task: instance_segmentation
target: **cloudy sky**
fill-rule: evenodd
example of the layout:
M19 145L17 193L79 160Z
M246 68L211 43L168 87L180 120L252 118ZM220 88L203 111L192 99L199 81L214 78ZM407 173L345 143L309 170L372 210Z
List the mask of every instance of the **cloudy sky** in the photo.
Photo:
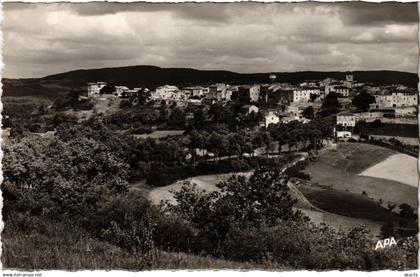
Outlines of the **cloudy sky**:
M371 70L384 69L416 72L418 63L417 35L419 22L416 4L386 3L298 3L292 4L282 3L260 4L254 3L204 4L128 4L122 3L44 4L4 3L3 35L4 39L3 55L5 66L3 74L7 78L36 77L82 68L95 68L134 65L155 65L165 67L190 67L200 69L221 69L242 72L261 72L315 70L323 71L340 70Z

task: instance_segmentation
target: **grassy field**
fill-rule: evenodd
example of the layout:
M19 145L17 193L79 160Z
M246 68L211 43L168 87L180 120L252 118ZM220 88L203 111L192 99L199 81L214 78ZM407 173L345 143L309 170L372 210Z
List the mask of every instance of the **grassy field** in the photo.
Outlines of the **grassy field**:
M179 136L183 134L185 132L182 130L158 130L149 134L133 135L137 138L143 138L141 139L147 138L151 138L156 139L165 138L171 136Z
M419 179L418 173L417 166L418 159L408 155L404 154L396 154L389 157L383 161L377 164L372 166L360 173L361 176L365 176L379 178L399 182L417 188Z
M370 231L369 236L373 239L380 237L381 231L381 224L373 221L359 218L354 218L340 215L323 211L321 212L317 210L309 209L302 209L302 212L311 219L312 222L318 225L322 224L326 224L332 228L338 231L343 231L347 232L353 229L362 225L366 226Z
M383 123L377 126L376 127L374 123L371 123L367 128L366 133L370 135L374 135L395 136L408 137L417 138L418 136L418 125L416 124L395 124Z
M33 97L27 96L21 97L2 96L1 100L3 104L3 110L2 112L3 116L7 115L20 116L24 117L29 116L33 113L36 113L39 109L40 105L41 106L47 107L53 103L51 100L43 98Z
M385 222L398 220L398 217L394 214L366 196L354 194L348 192L321 188L312 186L313 187L303 186L299 188L301 191L313 205L325 211L353 218L359 218L381 222Z
M388 202L399 204L406 203L414 207L418 206L417 195L417 188L392 180L383 179L358 175L363 171L383 161L393 155L399 153L392 150L374 145L357 143L339 143L336 149L331 149L325 150L321 153L316 161L312 163L304 170L311 175L311 181L325 187L329 187L341 191L345 191L360 195L363 193L378 202L382 200L383 206L387 206ZM403 174L398 172L401 166L395 169L395 174Z
M79 122L86 120L96 114L112 114L120 110L119 106L122 99L109 95L105 95L103 96L90 99L94 105L92 109L88 110L76 110L71 109L67 110L63 113L68 115L75 116Z
M380 235L381 224L373 221L364 217L351 217L353 215L345 212L343 213L338 212L334 209L329 209L328 204L329 198L324 199L322 194L318 195L317 194L314 187L306 184L298 184L294 182L289 182L289 186L291 190L293 198L297 200L296 207L300 209L304 214L310 218L312 222L318 225L321 224L326 224L334 229L338 231L349 231L356 227L363 225L367 226L369 228L371 237L375 238ZM378 204L375 204L375 208L377 208ZM311 194L314 193L315 197Z
M419 138L417 137L412 137L394 136L375 135L371 135L369 136L375 139L384 140L389 141L391 138L396 139L402 143L407 145L418 146L419 144Z

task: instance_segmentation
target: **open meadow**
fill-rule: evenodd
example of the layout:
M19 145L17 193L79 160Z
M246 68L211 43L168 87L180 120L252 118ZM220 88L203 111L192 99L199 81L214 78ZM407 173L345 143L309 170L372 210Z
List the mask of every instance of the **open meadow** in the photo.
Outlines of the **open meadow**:
M394 154L383 161L372 166L365 170L358 175L365 176L395 181L401 183L417 188L419 180L418 169L418 159L408 155L404 154Z
M311 181L315 184L319 184L320 186L366 196L383 205L386 208L389 202L397 205L405 203L415 207L418 205L417 194L417 187L406 183L414 184L412 180L416 178L417 173L412 170L417 165L416 159L404 154L398 154L398 152L385 148L373 145L360 143L339 143L335 148L323 150L315 162L310 163L310 165L304 170L311 175ZM365 170L381 163L388 158L397 154L399 158L403 157L404 163L399 163L392 159L390 163L386 162L385 166L393 165L392 174L398 176L411 173L411 177L407 177L396 179L396 177L380 178L377 172L374 178L368 170L370 176L366 176ZM379 165L382 170L384 165Z

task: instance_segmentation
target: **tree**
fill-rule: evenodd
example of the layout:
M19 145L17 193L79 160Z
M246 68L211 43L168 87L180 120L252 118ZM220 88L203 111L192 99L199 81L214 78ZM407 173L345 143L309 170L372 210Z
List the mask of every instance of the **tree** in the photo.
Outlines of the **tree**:
M212 121L218 123L224 123L229 126L230 129L235 129L237 124L236 120L236 116L235 109L234 105L230 106L223 106L223 105L219 103L211 104L208 114Z
M193 125L194 129L198 130L202 130L204 128L205 122L205 117L203 109L200 108L200 109L195 110L194 113Z
M132 105L131 101L125 99L121 101L119 107L122 109L124 109L132 107Z
M100 89L100 94L111 94L115 92L115 86L111 84L108 84L106 85Z
M310 97L310 99L312 102L320 96L316 94L312 94L311 92Z
M365 91L362 91L354 97L352 103L357 109L359 111L365 112L369 110L369 105L373 103L375 103L375 97L369 94Z
M159 116L158 121L161 123L165 123L168 117L168 113L167 108L165 104L162 104L159 111Z
M417 219L417 214L416 216L414 208L409 205L405 203L404 203L399 206L400 210L399 214L403 217L408 219L413 220Z
M332 136L333 130L333 118L331 117L316 117L308 123L309 127L312 129L316 129L320 131L321 133L321 138L328 138Z
M169 206L180 214L191 223L195 228L203 229L211 217L214 199L218 196L218 192L212 193L207 193L204 191L199 191L196 189L196 185L185 181L181 187L181 190L174 193L174 197L177 201L178 206Z
M14 138L18 140L22 139L28 131L25 127L18 123L14 125L16 126L11 127L10 132L10 137Z
M171 211L185 219L205 237L213 239L224 239L232 228L245 228L266 226L270 227L275 225L280 221L298 221L303 219L301 212L294 210L293 207L296 202L291 196L287 184L288 180L286 176L282 175L278 169L259 168L248 178L244 176L235 175L225 181L216 185L221 190L210 193L197 190L195 185L188 182L184 183L180 191L174 192L174 197L177 201L178 205L167 204L167 210Z
M338 100L337 94L334 92L330 92L326 97L321 108L321 110L320 115L324 117L338 113L338 112L341 107L341 105Z
M72 125L77 123L77 117L73 115L61 113L57 113L52 119L51 125L55 128L61 124L65 123L68 124L72 124Z
M302 113L303 116L308 119L313 119L314 115L314 110L312 106L309 106L305 108Z
M369 125L365 122L367 121L362 120L357 122L356 122L354 130L355 135L356 134L358 134L362 136L365 133L368 126Z
M293 221L301 218L301 214L293 209L293 205L297 202L290 196L288 184L288 178L280 173L279 169L258 168L248 179L244 176L234 175L228 181L217 184L222 196L218 201L222 201L229 206L230 213L229 217L231 222L245 227L258 226L265 224L269 226L274 226L278 220Z
M141 106L145 105L147 101L150 97L151 94L150 91L142 90L142 91L137 94L137 96L132 100L135 101L136 101L139 106Z
M311 140L311 143L316 153L318 149L317 149L319 142L319 141L322 137L322 131L317 128L314 128L314 125L308 125L306 130L308 138Z
M228 135L228 150L229 156L234 155L238 156L237 157L237 158L241 158L242 156L242 150L241 145L242 139L240 135L237 134L239 133L232 133Z
M171 113L168 119L168 125L173 128L182 129L185 127L185 123L186 121L184 112L179 108L174 108Z
M112 154L104 143L79 135L65 142L58 138L40 140L34 136L27 136L18 143L14 143L5 147L4 170L5 182L11 187L15 187L34 198L43 199L45 206L40 208L40 213L55 215L66 214L70 216L83 215L95 208L102 197L127 192L128 165Z
M188 139L188 146L190 150L192 157L194 167L195 166L197 153L196 152L199 148L203 149L204 141L203 137L199 131L194 130L189 134Z
M283 125L282 123L275 126L269 126L269 128L268 129L273 139L278 142L278 150L279 154L281 153L281 149L283 144L287 143L287 135L288 137L287 131L284 123Z
M393 236L395 236L395 228L394 223L390 222L388 222L381 226L381 232L382 238L389 238Z
M269 155L271 149L272 151L273 145L273 139L269 132L265 131L262 130L257 133L258 140L259 140L261 144L265 146L267 158Z

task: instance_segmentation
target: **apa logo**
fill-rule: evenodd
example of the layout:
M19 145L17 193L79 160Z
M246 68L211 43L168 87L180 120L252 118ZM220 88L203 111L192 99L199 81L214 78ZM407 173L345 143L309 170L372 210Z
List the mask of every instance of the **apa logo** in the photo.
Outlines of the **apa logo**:
M383 249L383 248L392 246L393 245L397 245L396 240L395 241L394 237L390 237L392 238L387 238L383 240L379 240L376 245L375 250L379 249Z

